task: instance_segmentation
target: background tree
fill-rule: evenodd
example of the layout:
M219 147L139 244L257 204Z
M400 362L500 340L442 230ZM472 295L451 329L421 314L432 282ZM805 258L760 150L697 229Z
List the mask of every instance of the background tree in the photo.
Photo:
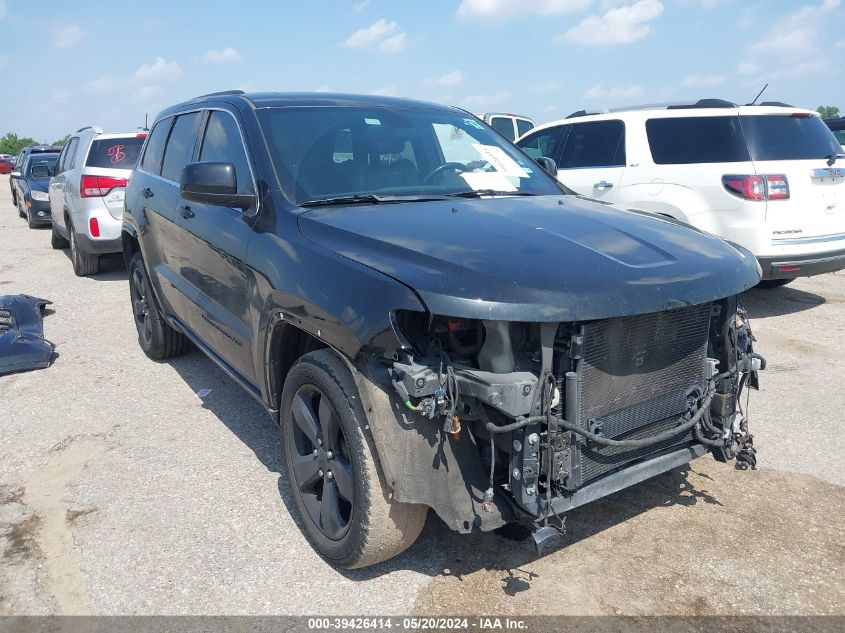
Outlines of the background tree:
M18 137L18 135L12 132L8 132L4 136L0 137L0 154L18 154L23 147L37 143L34 139L27 137Z
M817 109L823 119L827 119L838 118L840 114L839 108L835 106L819 106Z
M70 134L66 134L65 136L60 139L53 142L52 145L56 147L62 147L67 141L70 137Z

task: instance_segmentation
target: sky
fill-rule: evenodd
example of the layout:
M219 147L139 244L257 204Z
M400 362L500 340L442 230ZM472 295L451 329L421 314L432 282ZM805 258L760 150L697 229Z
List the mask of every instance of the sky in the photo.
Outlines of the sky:
M11 131L49 143L84 125L97 125L108 131L134 129L163 108L206 92L230 89L250 91L324 91L380 94L417 98L458 106L476 112L504 111L528 115L539 123L561 118L576 110L714 97L747 103L769 82L764 98L803 106L838 105L845 113L845 7L842 0L428 0L194 1L0 0L0 134Z

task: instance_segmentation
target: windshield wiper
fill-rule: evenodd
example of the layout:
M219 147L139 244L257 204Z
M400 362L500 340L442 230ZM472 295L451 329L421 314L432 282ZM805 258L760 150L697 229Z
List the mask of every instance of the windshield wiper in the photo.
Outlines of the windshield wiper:
M446 194L450 197L454 197L475 198L483 196L491 196L495 195L510 196L534 196L539 194L536 194L527 192L511 191L505 191L490 189L482 189L476 190Z
M832 166L836 162L837 158L845 158L845 153L832 153L826 157L828 166Z
M446 196L436 195L414 195L386 196L371 194L358 194L303 202L298 206L305 207L331 206L355 204L380 204L410 202L446 200Z

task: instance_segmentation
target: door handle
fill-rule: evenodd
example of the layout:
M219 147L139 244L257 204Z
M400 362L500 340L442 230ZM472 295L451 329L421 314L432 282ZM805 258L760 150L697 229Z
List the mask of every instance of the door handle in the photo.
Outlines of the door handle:
M151 189L150 188L146 188L142 190L142 194L145 198L149 199L150 198L154 195Z
M594 184L594 188L599 190L601 191L608 190L612 188L613 188L613 183L610 183L606 181L603 180L599 182Z
M181 205L179 209L180 214L183 218L188 219L195 217L195 214L188 205Z

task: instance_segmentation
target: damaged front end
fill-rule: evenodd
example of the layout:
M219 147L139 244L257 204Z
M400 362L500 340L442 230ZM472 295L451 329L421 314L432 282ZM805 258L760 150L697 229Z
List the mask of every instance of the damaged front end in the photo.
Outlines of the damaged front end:
M369 379L395 396L390 407L396 424L390 425L374 414L373 433L381 434L390 456L381 460L397 500L430 505L445 522L458 531L489 530L528 516L547 529L564 512L681 465L711 450L719 460L738 459L741 466L756 466L752 439L739 399L745 389L758 387L757 371L765 368L765 360L753 351L749 319L735 297L653 313L584 322L561 323L484 321L398 310L393 316L394 328L403 345L394 358L371 358Z

